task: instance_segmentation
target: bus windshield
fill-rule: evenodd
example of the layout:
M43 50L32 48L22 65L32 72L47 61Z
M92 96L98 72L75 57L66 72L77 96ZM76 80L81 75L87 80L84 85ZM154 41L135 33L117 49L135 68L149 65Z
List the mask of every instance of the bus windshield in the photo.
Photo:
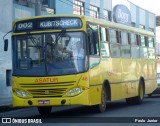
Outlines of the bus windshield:
M30 33L25 35L13 36L13 64L14 66L13 75L24 76L31 76L58 75L62 75L78 73L83 72L86 70L85 63L87 58L86 57L86 49L85 36L84 32L71 32L61 31L60 33L30 34Z

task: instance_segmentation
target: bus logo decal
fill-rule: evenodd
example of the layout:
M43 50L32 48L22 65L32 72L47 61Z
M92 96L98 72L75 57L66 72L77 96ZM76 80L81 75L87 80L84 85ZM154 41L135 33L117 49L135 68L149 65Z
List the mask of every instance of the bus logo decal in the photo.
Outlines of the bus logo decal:
M58 78L36 78L35 81L35 83L57 83L58 82Z

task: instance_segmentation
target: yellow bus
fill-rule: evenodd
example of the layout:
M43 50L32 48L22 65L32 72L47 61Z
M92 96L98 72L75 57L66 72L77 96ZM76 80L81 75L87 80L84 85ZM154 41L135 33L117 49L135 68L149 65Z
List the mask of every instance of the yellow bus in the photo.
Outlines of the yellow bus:
M69 15L53 15L55 16L35 17L14 21L13 24L12 35L13 69L12 87L13 95L13 107L29 107L36 106L40 114L45 115L50 113L52 106L81 105L92 106L98 112L105 112L107 101L111 101L125 99L128 104L138 104L142 103L145 94L150 94L157 88L156 75L155 39L154 33L140 29L98 19L95 19L83 16Z

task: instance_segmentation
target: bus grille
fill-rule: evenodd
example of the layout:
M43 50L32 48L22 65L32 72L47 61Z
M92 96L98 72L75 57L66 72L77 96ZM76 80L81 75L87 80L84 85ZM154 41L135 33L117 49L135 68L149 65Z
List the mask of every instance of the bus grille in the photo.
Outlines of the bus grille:
M75 82L76 81L71 81L73 82L65 82L57 83L41 84L20 84L20 87L29 92L33 97L34 98L52 97L62 97L66 91L70 88L74 86Z

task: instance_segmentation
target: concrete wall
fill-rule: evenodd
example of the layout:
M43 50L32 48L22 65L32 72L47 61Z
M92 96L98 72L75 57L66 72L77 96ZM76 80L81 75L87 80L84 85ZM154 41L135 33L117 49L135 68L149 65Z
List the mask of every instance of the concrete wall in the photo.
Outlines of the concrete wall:
M30 17L35 15L35 13L34 9L24 6L18 5L19 4L14 4L14 12L16 13L13 13L15 19L23 18Z
M73 1L74 0L54 0L55 7L54 10L55 8L55 13L58 14L73 14L73 3L72 5Z
M104 9L111 11L112 11L112 0L103 0L103 3Z
M155 26L155 22L153 21L157 19L155 19L155 14L149 13L149 26L150 28L154 28Z
M12 26L12 21L13 17L12 12L13 14L13 1L11 0L0 0L0 31L0 105L6 101L7 99L11 99L11 86L7 86L6 81L6 70L10 70L12 69L11 47L11 34L9 34L5 37L8 39L9 39L9 50L6 52L4 52L4 46L3 37L7 32L11 30Z
M86 16L90 16L90 10L89 12L90 4L90 0L85 0L85 14Z
M100 7L100 0L90 0L90 4L94 6Z
M145 10L139 8L139 22L141 25L145 25L146 23Z
M27 18L33 16L35 16L35 9L33 8L28 7L16 4L13 4L13 13L14 11L13 15L13 19ZM41 11L41 15L51 15L45 11Z
M130 8L129 8L131 13L131 17L132 15L131 20L132 22L136 23L136 14L137 16L136 10L136 6L135 5L130 3Z

